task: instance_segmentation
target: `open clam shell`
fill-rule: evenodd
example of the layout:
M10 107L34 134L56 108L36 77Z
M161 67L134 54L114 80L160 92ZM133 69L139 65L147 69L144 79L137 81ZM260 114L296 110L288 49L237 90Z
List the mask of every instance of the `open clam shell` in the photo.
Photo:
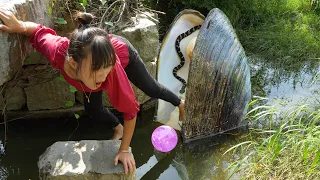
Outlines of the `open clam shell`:
M197 11L191 10L184 10L177 15L163 40L158 58L157 80L163 85L181 97L185 97L185 93L181 95L179 92L183 84L178 80L174 77L172 72L175 67L180 64L180 59L176 51L175 46L176 40L179 35L183 33L196 26L201 25L204 21L204 16ZM178 120L179 112L177 108L170 103L159 99L157 113L157 120L162 123L170 126L180 131L181 127ZM186 58L184 66L176 74L181 77L187 81L188 77L190 61L188 59L187 48L190 44L191 40L198 36L199 30L197 30L182 40L180 43L181 52Z

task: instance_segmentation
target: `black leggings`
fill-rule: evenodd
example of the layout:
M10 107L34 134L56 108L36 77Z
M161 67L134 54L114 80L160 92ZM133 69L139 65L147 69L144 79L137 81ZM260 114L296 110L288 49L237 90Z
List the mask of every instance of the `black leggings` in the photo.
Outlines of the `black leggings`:
M152 98L162 99L163 100L169 102L175 106L178 106L180 103L180 98L172 92L156 81L147 70L145 65L139 55L137 51L132 45L129 41L124 38L119 36L113 35L115 37L124 42L128 46L129 52L129 63L124 69L130 81L147 95ZM118 118L111 112L103 106L102 97L102 91L97 92L92 92L90 98L90 103L87 102L86 97L84 97L84 103L85 109L92 119L100 121L108 121L112 127L118 126L119 122Z

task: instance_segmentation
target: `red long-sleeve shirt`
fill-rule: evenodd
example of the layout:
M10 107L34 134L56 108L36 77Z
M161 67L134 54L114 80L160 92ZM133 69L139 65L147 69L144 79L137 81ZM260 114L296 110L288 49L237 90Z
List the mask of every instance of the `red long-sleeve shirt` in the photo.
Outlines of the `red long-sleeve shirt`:
M64 70L64 63L66 59L67 50L69 45L69 39L65 37L57 36L56 32L49 28L39 25L34 33L30 38L30 42L35 49L46 57L50 62L53 67L59 69L67 82L76 88L80 91L91 92L103 91L107 91L110 102L119 112L123 112L124 116L124 120L130 120L134 118L139 110L139 103L137 102L131 85L124 70L124 68L128 65L129 59L129 54L127 45L125 43L110 35L109 36L116 53L116 62L114 67L107 76L106 80L102 84L97 90L90 90L87 86L83 85L83 90L79 82L69 77Z

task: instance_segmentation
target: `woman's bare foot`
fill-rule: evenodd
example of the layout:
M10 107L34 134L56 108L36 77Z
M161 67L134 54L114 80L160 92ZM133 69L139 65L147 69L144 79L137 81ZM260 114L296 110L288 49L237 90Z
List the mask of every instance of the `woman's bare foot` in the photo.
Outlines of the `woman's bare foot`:
M122 138L123 134L123 129L124 129L121 123L118 124L120 125L117 125L114 129L114 134L112 138L110 139L113 140L120 140Z
M179 106L178 105L179 111L179 121L183 121L184 119L184 109L185 103L184 105L184 100L181 100Z

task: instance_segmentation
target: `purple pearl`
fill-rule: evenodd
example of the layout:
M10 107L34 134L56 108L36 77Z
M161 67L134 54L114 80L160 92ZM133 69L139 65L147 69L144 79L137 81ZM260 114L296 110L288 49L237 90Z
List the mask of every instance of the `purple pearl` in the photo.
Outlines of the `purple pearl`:
M175 148L176 144L177 146L178 139L176 131L171 127L169 126L163 125L161 126L160 126L153 131L151 140L154 147L159 151L164 152L168 152Z

